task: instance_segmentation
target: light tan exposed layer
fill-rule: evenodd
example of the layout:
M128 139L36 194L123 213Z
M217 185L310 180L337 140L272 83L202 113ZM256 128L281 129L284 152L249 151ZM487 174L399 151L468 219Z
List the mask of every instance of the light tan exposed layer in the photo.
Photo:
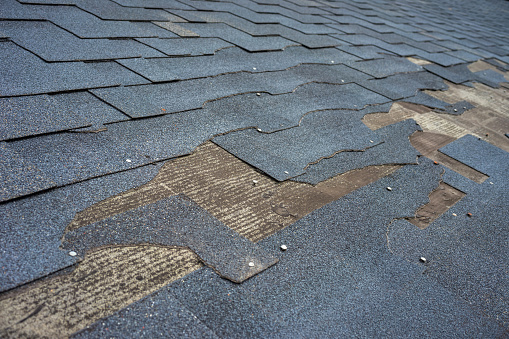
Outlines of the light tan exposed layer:
M41 337L53 338L66 337L92 323L152 293L170 283L201 267L201 263L195 254L188 249L176 248L165 248L150 246L130 246L105 248L87 254L86 257L72 273L43 281L4 295L0 301L0 337Z

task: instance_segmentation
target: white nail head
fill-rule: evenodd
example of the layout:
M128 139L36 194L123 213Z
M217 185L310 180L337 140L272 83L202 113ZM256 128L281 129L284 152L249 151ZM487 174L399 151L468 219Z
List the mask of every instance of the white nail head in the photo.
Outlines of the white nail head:
M426 263L427 261L428 260L424 257L420 257L420 259L419 259L421 262Z
M249 262L248 266L249 264L249 267L254 267L255 266L254 262Z
M261 96L261 93L256 93L257 96Z
M452 216L457 216L457 214L456 213L452 213Z
M70 251L68 254L73 257L78 255L77 254L75 251L74 251Z
M392 188L390 187L385 188L389 191L392 191Z
M132 161L130 159L126 159L126 162L131 163Z
M285 245L281 245L281 247L280 247L282 251L286 251L287 250L287 246Z
M288 171L284 171L285 174L289 174L289 172Z

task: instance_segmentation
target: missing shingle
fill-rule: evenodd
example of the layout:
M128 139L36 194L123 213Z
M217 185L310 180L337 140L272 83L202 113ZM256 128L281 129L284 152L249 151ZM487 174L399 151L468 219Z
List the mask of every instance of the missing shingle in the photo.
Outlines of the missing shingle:
M465 177L478 183L484 182L488 177L488 176L437 150L458 139L448 135L438 133L426 132L416 132L410 137L410 141L413 147L414 147L423 155L439 164L440 164L462 175Z
M410 137L410 141L413 147L417 149L422 155L426 156L432 153L442 147L457 139L455 138L444 134L429 132L416 132Z
M279 183L211 142L207 142L196 149L192 155L179 158L165 164L154 179L147 184L102 201L76 214L75 218L67 227L66 232L79 228L141 206L147 205L182 192L224 224L250 240L256 242L288 226L309 213L361 187L392 173L401 165L372 166L338 175L315 186L306 184L288 181ZM286 207L287 213L298 217L286 218L274 212L272 206L282 204ZM252 185L254 180L258 181L256 185Z
M190 250L181 248L168 248L153 246L128 246L126 247L110 247L89 252L73 271L45 280L41 283L33 283L3 294L0 303L0 328L2 328L2 336L55 337L66 337L92 323L158 290L168 284L201 267L201 262ZM150 277L150 279L137 280L138 276ZM108 291L108 298L104 297L103 291ZM36 313L40 304L45 306ZM86 299L86 307L81 303ZM79 314L79 316L69 316L69 314Z
M438 187L429 196L429 202L418 209L415 217L406 219L410 222L421 229L425 229L427 227L435 220L450 209L455 204L465 196L466 194L443 182L441 182Z
M439 151L435 151L430 153L427 157L467 178L480 184L484 182L489 177L483 173L478 171L471 167L445 154Z
M415 64L420 66L432 64L432 62L425 60L414 57L407 57L406 59Z
M362 120L365 125L371 129L374 130L408 119L413 117L417 114L423 114L431 111L431 109L422 105L415 104L403 102L397 102L392 104L390 111L387 113L373 113L365 115Z

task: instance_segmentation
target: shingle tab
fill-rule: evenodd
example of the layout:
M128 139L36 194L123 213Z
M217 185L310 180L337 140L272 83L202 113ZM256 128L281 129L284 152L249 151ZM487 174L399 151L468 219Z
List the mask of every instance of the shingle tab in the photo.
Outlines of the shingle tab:
M289 47L282 51L278 51L263 53L249 53L237 48L229 48L218 51L214 56L207 56L195 57L191 59L177 58L133 59L120 60L119 63L155 82L196 78L241 71L257 72L281 70L304 63L321 63L325 64L340 63L357 60L357 57L332 48L316 50L311 50L301 47Z
M215 38L171 38L167 39L153 38L139 38L137 40L162 52L170 56L188 56L211 55L215 54L215 52L221 49L234 46L233 45L223 40Z
M0 67L0 96L8 96L46 93L100 87L113 86L121 84L140 84L147 83L146 80L113 62L95 63L46 63L34 55L10 42L0 42L0 57L4 62Z
M413 63L405 59L391 56L387 56L380 59L348 63L349 66L353 68L378 78L381 78L398 73L411 72L417 72L422 70L421 66L413 64Z
M200 37L219 38L231 43L248 51L254 52L257 51L266 51L281 50L296 43L293 42L280 37L269 36L265 37L254 37L237 29L222 23L209 23L205 24L193 23L183 23L178 26L195 33Z
M145 183L157 173L158 166L149 166L105 177L95 179L82 183L61 188L34 196L0 205L0 222L2 226L1 231L0 244L3 252L0 258L0 264L4 273L0 277L0 291L4 291L42 277L70 266L78 261L80 257L72 257L59 248L64 230L76 213L106 198Z
M0 21L0 30L10 37L12 41L35 54L47 62L62 61L76 61L117 59L139 57L161 57L165 55L152 48L132 40L117 40L101 39L99 40L81 39L61 29L49 22L43 21L36 22L26 21Z
M77 92L53 95L46 95L28 96L5 98L0 98L0 140L13 139L41 134L90 126L99 127L105 123L127 120L127 117L117 110L106 104L87 92Z
M300 85L312 82L323 82L340 84L369 79L367 75L343 65L331 65L309 64L290 68L283 71L252 73L244 72L221 75L208 79L197 79L172 83L127 87L119 87L91 90L94 94L131 117L139 117L164 114L181 111L200 108L205 102L236 94L248 92L267 92L271 94L278 94L291 92Z
M298 127L270 134L262 134L252 129L234 132L213 138L213 142L217 144L231 153L277 180L282 181L303 174L307 165L323 158L332 156L336 152L347 150L354 150L359 151L381 142L377 135L364 125L360 120L360 112L352 111L344 111L327 110L307 114L300 122Z
M220 276L233 282L240 283L277 263L278 259L264 249L258 246L229 228L215 218L185 195L178 195L136 208L86 226L67 231L62 238L62 248L69 251L73 250L79 253L84 253L96 247L143 244L148 243L163 246L187 247L197 254L204 264L214 269Z
M410 119L384 127L373 132L377 139L383 141L361 152L342 152L337 154L332 157L323 159L316 164L312 164L306 169L306 173L300 176L293 178L292 180L314 184L324 181L338 174L353 170L370 166L389 164L408 164L417 163L417 157L420 153L409 143L409 137L415 132L420 130L414 120Z
M43 19L49 20L58 26L67 30L81 38L124 38L147 37L177 37L177 35L150 22L121 21L103 20L85 11L73 6L39 6L25 5L25 7L30 7Z

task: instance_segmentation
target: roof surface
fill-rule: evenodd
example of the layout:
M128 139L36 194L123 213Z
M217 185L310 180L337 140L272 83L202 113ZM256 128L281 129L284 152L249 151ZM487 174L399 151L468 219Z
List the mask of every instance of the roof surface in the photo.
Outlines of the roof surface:
M504 337L509 336L509 176L509 1L496 0L469 2L454 0L389 1L261 0L217 1L185 0L1 0L0 13L0 337L148 337Z

